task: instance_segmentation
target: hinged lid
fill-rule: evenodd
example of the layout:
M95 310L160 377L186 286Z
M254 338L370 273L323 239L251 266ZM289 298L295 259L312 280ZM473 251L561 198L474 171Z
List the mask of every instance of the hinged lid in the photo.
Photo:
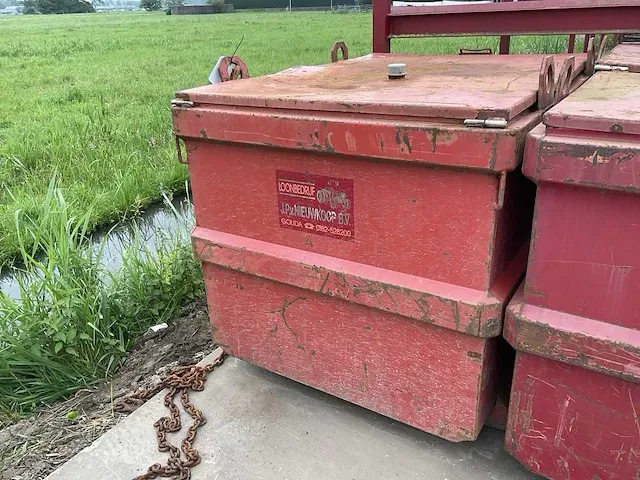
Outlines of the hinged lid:
M626 67L628 67L630 72L636 73L640 73L640 44L621 44L616 46L608 53L601 58L597 64L604 65Z
M591 77L586 83L546 113L544 117L544 122L547 126L577 130L619 133L640 135L640 75L626 72L600 72Z
M427 56L396 54L375 54L321 66L293 68L271 75L196 88L179 92L176 96L200 104L205 104L312 111L356 113L448 119L499 118L510 120L534 105L537 100L542 55L476 56ZM407 70L406 78L388 79L388 67L389 63L405 63ZM583 69L584 56L576 56L576 73ZM557 72L567 55L555 55Z

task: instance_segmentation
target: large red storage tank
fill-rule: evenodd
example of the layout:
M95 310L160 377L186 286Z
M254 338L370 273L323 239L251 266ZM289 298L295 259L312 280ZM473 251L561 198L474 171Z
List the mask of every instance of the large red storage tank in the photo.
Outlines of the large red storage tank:
M538 107L540 81L549 78L541 56L421 56L378 54L321 66L293 68L277 74L180 91L180 106L173 107L175 133L186 141L197 225L192 234L195 252L203 262L214 338L232 355L455 442L476 439L494 403L497 365L496 354L504 309L525 268L534 187L519 171L526 133L542 120ZM389 63L406 63L407 78L389 80L387 72ZM567 74L572 80L584 66L583 57ZM557 56L558 69L567 56Z

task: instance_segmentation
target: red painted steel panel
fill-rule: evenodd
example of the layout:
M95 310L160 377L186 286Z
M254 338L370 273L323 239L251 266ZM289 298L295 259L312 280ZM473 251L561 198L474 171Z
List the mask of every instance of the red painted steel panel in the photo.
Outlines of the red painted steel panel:
M633 381L640 382L640 330L617 325L529 304L524 302L523 286L514 296L508 307L503 335L517 350L554 359L597 372Z
M194 249L197 258L205 262L282 283L400 315L434 325L482 337L499 336L501 328L502 305L508 300L510 290L497 288L488 293L374 267L239 236L222 233L196 226L192 234ZM506 274L507 285L514 285L523 263L519 255L512 263L516 275Z
M553 480L633 480L640 477L640 384L584 370L578 367L521 352L517 355L506 436L506 448L530 470Z
M547 128L541 125L530 132L527 141L527 158L532 160L525 161L523 168L525 174L539 183L571 184L576 186L614 190L631 193L640 193L640 143L631 136L624 134L607 134L605 139L602 135L592 132L571 131Z
M640 256L638 249L640 238L640 196L621 192L605 191L582 187L543 183L538 187L535 222L526 283L525 299L527 303L632 328L640 328Z
M277 110L239 109L225 107L197 108L173 109L176 134L183 138L188 138L249 145L260 147L274 147L313 153L314 157L322 159L322 153L365 159L385 159L433 165L487 170L498 172L514 170L521 162L525 133L541 120L540 112L528 113L511 122L505 130L469 128L440 121L421 121L398 117L383 121L379 118L368 118L363 115L328 114L287 114ZM190 158L197 156L195 147L189 147Z
M448 57L372 56L323 67L304 67L264 78L225 83L179 93L196 105L173 109L175 131L186 143L197 226L192 235L196 255L203 260L215 339L239 357L456 442L475 439L494 405L496 396L496 347L504 309L525 268L534 186L519 170L526 133L542 119L535 107L542 56L518 57L489 69L480 62ZM500 114L510 119L505 129L464 128L462 120L466 114L483 118ZM386 62L407 59L410 77L393 83L386 79ZM458 91L442 88L453 78Z
M369 162L356 158L266 148L260 149L229 144L217 144L200 142L195 150L190 146L189 159L197 226L242 236L444 282L486 291L524 241L528 218L511 216L504 233L496 238L497 219L505 215L494 210L499 181L497 177L480 172L425 168L417 165L388 162ZM353 180L356 208L354 213L355 237L353 243L281 228L275 173L279 169ZM507 198L507 212L512 212L519 198L531 194L527 188ZM238 158L236 162L227 162L228 158ZM511 176L514 180L520 175L514 172Z
M538 184L528 267L524 285L509 304L503 335L518 352L512 389L506 444L511 453L533 471L557 480L582 479L623 480L640 478L640 326L640 256L637 249L640 236L640 153L640 111L636 107L640 100L635 89L640 87L640 76L630 73L597 73L586 84L550 110L545 116L545 123L532 131L527 139L523 172Z
M598 62L598 64L628 67L630 72L636 73L640 73L640 44L621 44L616 46L602 58Z
M312 111L358 113L452 119L500 117L512 119L533 105L537 99L540 66L542 57L538 55L512 55L507 62L495 56L432 56L397 54L373 54L366 56L319 66L293 68L272 75L190 89L177 93L180 97L201 104ZM387 66L391 63L406 63L408 73L405 79L391 80L387 78ZM585 56L577 56L576 75L582 68ZM555 59L560 66L566 55L556 55Z
M453 441L474 440L479 433L492 405L494 374L493 363L494 345L499 338L483 339L449 330L306 290L219 267L205 262L204 267L208 297L215 338L229 353L280 374Z
M548 126L576 130L619 133L634 135L640 135L640 75L631 74L627 72L598 72L582 86L545 114L544 123Z

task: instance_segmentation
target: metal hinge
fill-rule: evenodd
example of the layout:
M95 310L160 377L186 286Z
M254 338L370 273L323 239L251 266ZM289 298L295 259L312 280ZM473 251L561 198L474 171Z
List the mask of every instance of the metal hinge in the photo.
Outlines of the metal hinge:
M629 67L624 66L610 65L606 65L596 64L594 70L597 71L629 71Z
M506 128L508 123L506 119L500 118L483 119L464 119L464 126L468 127L485 128L489 128L502 129Z
M194 107L194 103L190 101L186 100L178 99L172 99L171 101L171 105L174 106L184 108L189 108Z

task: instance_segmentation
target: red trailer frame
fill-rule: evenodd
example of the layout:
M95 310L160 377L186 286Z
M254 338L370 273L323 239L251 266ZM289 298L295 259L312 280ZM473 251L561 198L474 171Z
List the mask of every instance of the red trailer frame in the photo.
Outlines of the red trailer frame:
M509 53L509 35L554 34L571 34L568 51L573 52L574 39L573 34L624 33L638 31L638 24L637 20L640 16L640 2L636 0L531 0L514 2L507 0L497 3L441 6L419 6L397 7L392 6L392 0L373 0L373 53L390 53L390 38L419 36L501 35L500 53Z

